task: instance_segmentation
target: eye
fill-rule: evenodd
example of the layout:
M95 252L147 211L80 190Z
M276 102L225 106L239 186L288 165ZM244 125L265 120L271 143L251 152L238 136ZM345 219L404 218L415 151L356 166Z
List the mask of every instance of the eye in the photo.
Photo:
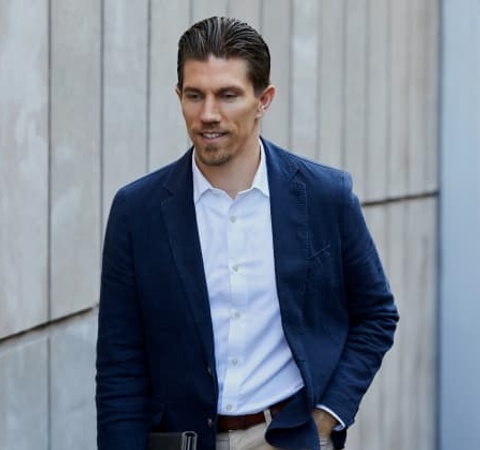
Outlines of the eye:
M234 92L230 91L226 91L221 94L221 98L225 100L233 100L237 98L238 96L239 95Z
M188 91L184 93L184 97L188 100L193 101L197 101L201 99L201 94L197 92L192 91Z

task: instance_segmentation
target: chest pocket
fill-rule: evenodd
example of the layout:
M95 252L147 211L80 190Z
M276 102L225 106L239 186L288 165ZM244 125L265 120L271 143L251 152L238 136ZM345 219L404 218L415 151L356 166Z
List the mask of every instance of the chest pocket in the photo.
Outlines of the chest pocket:
M331 295L335 293L338 293L341 288L341 281L342 277L340 265L335 262L339 259L334 257L334 253L331 245L327 245L312 256L309 262L307 281L307 293L317 293L325 295Z

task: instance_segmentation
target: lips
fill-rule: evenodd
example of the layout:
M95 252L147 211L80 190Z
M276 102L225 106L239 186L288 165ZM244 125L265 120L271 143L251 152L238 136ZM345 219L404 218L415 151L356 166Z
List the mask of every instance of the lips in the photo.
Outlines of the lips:
M203 138L210 139L215 139L223 136L227 133L224 132L216 131L204 131L199 133Z
M224 134L223 133L215 132L203 132L205 133L201 133L202 137L209 139L215 139L220 137Z
M200 131L198 134L200 138L204 143L213 144L221 141L227 134L227 132L215 131L210 130L208 131Z

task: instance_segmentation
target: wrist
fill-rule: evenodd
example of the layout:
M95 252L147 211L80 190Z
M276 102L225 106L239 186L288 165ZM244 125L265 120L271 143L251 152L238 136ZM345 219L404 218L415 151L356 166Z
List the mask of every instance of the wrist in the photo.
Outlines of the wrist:
M317 427L318 432L320 436L328 437L336 426L339 424L338 420L326 411L321 409L315 408L313 414L313 418Z

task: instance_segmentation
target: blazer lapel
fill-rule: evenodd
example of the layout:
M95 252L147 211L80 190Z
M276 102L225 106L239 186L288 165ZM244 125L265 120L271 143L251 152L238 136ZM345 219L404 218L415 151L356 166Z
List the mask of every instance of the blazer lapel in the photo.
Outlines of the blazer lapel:
M303 359L304 352L299 346L299 339L295 339L295 334L301 333L303 328L301 315L302 311L301 302L303 298L308 267L309 247L307 197L305 184L297 178L298 167L295 161L285 152L267 141L263 141L266 155L270 194L274 253L277 288L282 318L287 339L300 365Z
M179 274L183 282L190 306L190 310L197 327L199 335L204 347L208 365L215 368L213 329L202 257L193 198L192 165L191 167L192 150L189 150L174 166L164 185L171 195L162 200L162 207L165 224L175 263Z
M263 139L266 156L270 193L272 228L277 291L285 336L293 354L305 384L305 391L308 402L313 404L312 380L307 365L306 352L299 337L304 331L302 316L302 305L307 275L309 254L308 211L306 185L298 178L298 165L288 153Z

